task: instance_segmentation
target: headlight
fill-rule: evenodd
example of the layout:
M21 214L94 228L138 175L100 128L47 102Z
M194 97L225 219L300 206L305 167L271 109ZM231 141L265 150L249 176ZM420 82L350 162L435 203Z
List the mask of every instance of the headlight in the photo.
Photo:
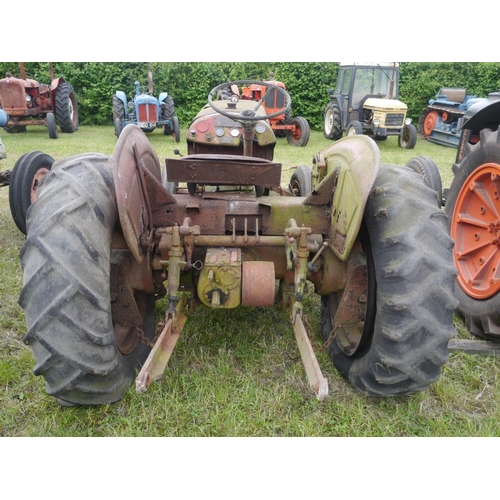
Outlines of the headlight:
M259 133L259 134L264 132L265 130L265 125L261 123L258 123L255 128L255 132Z
M410 125L412 121L411 118L406 118L405 120L405 124L408 125Z
M375 118L373 121L373 124L378 127L380 124L380 120L379 118Z

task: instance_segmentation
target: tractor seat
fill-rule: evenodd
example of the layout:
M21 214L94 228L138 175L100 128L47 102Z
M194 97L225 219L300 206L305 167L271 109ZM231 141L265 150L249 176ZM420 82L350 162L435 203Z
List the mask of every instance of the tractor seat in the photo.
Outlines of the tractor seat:
M461 88L441 88L438 94L438 99L445 99L452 102L463 103L465 99L466 95L466 90Z

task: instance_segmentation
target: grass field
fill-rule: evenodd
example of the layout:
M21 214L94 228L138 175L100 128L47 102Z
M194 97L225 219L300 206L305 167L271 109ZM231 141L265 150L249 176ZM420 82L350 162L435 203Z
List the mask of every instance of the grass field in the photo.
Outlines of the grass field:
M359 394L340 376L321 347L318 299L312 292L307 298L305 311L319 363L330 384L328 401L318 402L309 388L288 315L277 308L222 311L197 310L190 316L163 378L153 384L145 394L137 395L133 386L117 404L88 408L64 408L45 393L43 379L32 374L34 359L30 349L21 342L26 329L22 310L17 302L23 284L18 255L25 239L11 219L8 198L8 187L0 188L1 311L0 320L0 437L59 436L81 437L90 436L262 436L315 437L500 436L500 361L496 358L453 352L443 370L441 379L424 392L409 396L380 399ZM116 141L112 126L106 127L82 127L74 134L59 134L58 140L50 140L44 127L32 127L22 134L8 134L0 129L0 135L7 151L7 158L0 161L0 170L11 169L18 158L28 151L41 150L58 160L67 156L90 151L112 154ZM398 149L396 138L379 143L383 162L404 165L411 157L421 155L430 156L440 169L444 186L450 186L455 150L419 140L414 150ZM332 142L325 139L321 132L313 132L306 148L295 148L287 144L286 139L279 139L274 158L283 164L283 180L290 176L290 168L299 164L310 165L314 155ZM179 145L158 130L148 136L160 159L173 155L175 147L185 154L185 129ZM456 318L457 334L463 338L469 338L461 321Z

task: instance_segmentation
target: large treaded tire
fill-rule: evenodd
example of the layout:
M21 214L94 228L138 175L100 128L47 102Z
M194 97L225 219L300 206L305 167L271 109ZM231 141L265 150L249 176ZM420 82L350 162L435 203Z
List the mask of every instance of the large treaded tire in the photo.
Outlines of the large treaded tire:
M135 370L145 359L149 349L140 341L130 355L125 356L118 350L113 331L110 291L110 267L112 262L111 245L113 230L118 217L111 164L112 157L95 153L89 153L68 158L56 164L45 178L39 197L28 214L28 236L21 252L21 262L24 274L24 284L20 298L20 305L25 311L27 331L24 341L32 348L36 360L35 375L42 375L46 380L46 391L64 405L92 405L117 402L135 379ZM154 310L150 307L144 316L149 336L154 329Z
M339 106L336 101L332 101L327 104L325 109L324 116L324 126L323 131L325 138L332 140L337 140L341 138L343 133L341 119L341 114Z
M367 236L362 245L367 253L368 298L375 296L374 307L367 306L365 325L369 325L368 340L350 355L345 354L335 338L327 349L336 367L349 382L361 392L377 396L391 396L408 394L424 390L440 377L440 369L448 358L448 341L454 336L453 315L457 302L453 292L456 273L452 263L452 241L448 236L445 213L436 207L435 193L424 184L422 178L409 168L382 164L365 209L364 222ZM325 341L330 335L338 294L322 297L321 314L322 331Z
M462 161L453 165L454 178L447 194L445 208L451 233L452 233L453 215L461 191L473 193L469 188L472 181L466 182L470 175L479 172L480 167L489 164L498 166L496 170L500 173L500 130L482 129L480 133L480 140L475 144L465 144ZM494 288L481 299L475 298L460 285L460 273L456 288L456 294L459 301L458 313L464 318L467 330L474 335L496 341L500 341L500 293L494 293ZM495 182L485 189L477 188L478 212L473 214L477 220L475 224L470 226L476 232L478 241L489 242L488 246L483 243L482 248L486 257L492 264L499 261L500 257L498 244L492 242L496 231L492 235L489 231L489 224L496 225L500 206ZM481 255L464 252L464 259L457 267L462 274L461 265L470 261L475 261L478 269ZM471 290L475 288L480 291L479 287L488 276L483 276L479 283L470 285ZM467 207L461 206L459 212L466 211L464 219L469 218ZM471 248L456 248L455 251L471 250ZM475 241L474 246L478 247Z
M175 106L173 97L169 95L164 100L163 98L163 103L165 103L165 107L162 111L162 119L167 120L171 120L174 118L175 114Z
M65 82L59 85L55 92L55 113L57 122L60 128L63 133L73 133L78 129L79 121L78 105L73 87L69 83Z
M11 215L16 225L21 232L26 235L26 218L28 209L37 198L38 190L42 178L49 172L55 160L51 156L39 151L34 151L23 155L17 160L12 170L9 188L9 200Z

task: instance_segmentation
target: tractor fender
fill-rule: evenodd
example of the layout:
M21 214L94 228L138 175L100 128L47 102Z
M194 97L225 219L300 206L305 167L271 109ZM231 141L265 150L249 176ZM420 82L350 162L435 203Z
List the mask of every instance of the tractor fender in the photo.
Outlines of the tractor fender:
M361 225L366 204L379 170L380 164L380 152L374 140L365 135L356 135L342 138L323 150L317 155L315 160L319 169L324 169L325 176L304 201L305 204L322 205L330 205L330 212L331 224L329 231L330 248L340 260L346 261L357 238Z
M486 99L480 99L468 108L463 118L462 129L474 129L478 130L487 127L494 128L500 124L500 94L492 94Z
M163 92L159 94L159 96L158 100L160 103L169 96L168 92Z
M127 110L127 98L125 92L121 91L116 91L115 94L122 102L124 106L125 110Z
M63 77L59 77L51 81L50 90L51 93L55 91L59 86L61 83L65 82L64 78Z
M4 110L0 108L0 127L5 127L7 124L9 120L9 118L7 114Z

